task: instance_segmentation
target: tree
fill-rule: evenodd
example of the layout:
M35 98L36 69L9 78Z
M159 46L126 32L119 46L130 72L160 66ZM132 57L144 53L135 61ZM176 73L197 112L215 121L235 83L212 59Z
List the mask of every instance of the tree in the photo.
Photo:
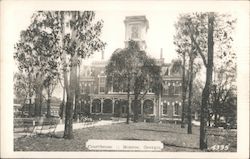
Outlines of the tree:
M33 84L33 81L30 81L27 74L28 73L18 72L14 74L14 92L15 96L22 104L22 116L24 110L25 104L28 98L34 94L34 89L29 89L33 87L34 86L28 86ZM29 115L31 115L31 101L29 101Z
M155 92L159 93L160 75L160 67L156 65L155 60L147 56L145 51L140 50L139 46L137 42L130 40L127 48L123 49L117 49L112 55L109 63L106 68L107 78L107 86L110 87L113 85L122 89L121 86L125 84L126 86L126 90L128 97L128 102L132 93L129 92L134 92L134 106L133 110L134 114L134 122L138 122L138 117L139 111L138 113L139 102L147 93L150 89ZM129 111L127 113L127 123L129 123ZM127 110L130 110L128 105Z
M133 57L134 51L136 51L133 45L134 44L130 42L127 48L123 49L117 49L112 55L107 66L106 65L107 82L107 86L111 86L113 84L120 90L122 90L125 85L125 92L127 92L127 100L129 101L130 97L132 78L133 62L134 64ZM129 124L129 120L130 112L129 103L128 101L127 103L127 119L126 123Z
M57 29L54 24L57 20L50 17L51 21L45 21L46 15L41 12L37 12L33 14L31 23L27 29L21 32L21 38L19 42L15 46L16 51L14 57L16 60L20 71L24 71L28 73L28 78L30 82L29 87L31 89L35 89L36 94L36 98L39 98L39 101L36 100L35 107L35 116L41 115L42 97L42 93L43 89L44 81L49 81L54 78L50 76L58 73L58 69L57 69L59 62L57 62L60 53L58 49L58 44ZM33 82L33 88L30 87ZM31 81L32 77L35 80Z
M16 46L15 58L18 62L20 70L25 70L28 74L29 80L33 74L38 80L45 72L47 80L40 78L43 82L44 80L46 85L51 91L50 85L58 73L57 71L59 66L56 64L62 64L65 91L67 95L66 110L66 120L65 125L64 138L70 139L73 138L72 125L73 102L75 95L77 65L79 65L79 58L86 58L95 52L103 49L105 44L100 40L101 30L103 26L103 21L94 21L95 17L95 13L91 11L86 11L82 12L78 11L39 11L32 17L32 23L26 31L22 32L20 42ZM66 27L70 32L65 34ZM68 78L68 71L70 76ZM69 24L69 26L65 25Z
M73 139L73 130L72 126L73 122L73 111L76 88L77 78L77 66L80 65L80 59L85 58L97 51L103 50L105 43L100 40L101 30L103 26L103 21L95 21L95 13L92 11L86 11L82 12L78 11L57 11L51 13L58 19L59 23L60 33L59 31L62 53L60 57L62 61L63 67L64 87L65 87L67 99L66 98L65 123L64 139ZM65 33L66 27L69 31L69 33ZM67 23L69 25L67 28ZM67 76L69 72L69 77Z
M235 113L236 111L235 110L236 106L235 106L233 101L237 99L236 94L236 87L234 83L235 83L236 79L236 65L233 63L227 63L227 67L225 67L219 66L215 67L215 77L213 86L211 92L211 111L210 113L212 117L214 114L214 126L217 127L218 122L222 116L227 117L227 119L230 115L232 119L235 120L234 118L236 117ZM225 59L221 59L220 62L225 61Z
M230 49L232 45L230 44L233 39L230 34L233 29L232 25L234 22L234 20L230 19L226 16L211 12L209 13L195 13L186 15L181 17L182 21L182 31L183 35L186 35L190 37L191 41L194 45L197 52L200 56L206 69L206 80L204 88L202 92L202 97L200 125L200 149L204 149L207 148L207 144L205 132L206 123L208 107L208 101L210 93L212 83L213 71L214 51L219 55L225 54L225 50ZM217 47L213 47L215 42ZM221 47L225 45L227 47Z
M182 58L183 64L179 64L182 65L182 99L183 103L182 112L182 120L181 127L184 128L184 121L186 115L188 122L188 128L187 130L188 134L192 134L192 112L191 108L193 95L193 82L195 74L199 71L199 64L194 63L194 61L197 55L194 44L191 42L191 38L184 32L183 31L183 21L185 21L184 16L179 18L179 21L175 24L176 30L176 34L174 37L174 44L175 44L177 48L176 50L180 57ZM186 102L187 90L188 92L188 103L186 103ZM194 66L197 70L195 73L194 70ZM186 62L188 62L188 66L186 66ZM187 110L185 110L186 105L187 106ZM188 67L187 71L186 67Z
M58 83L58 77L57 77L54 75L50 76L52 77L47 77L44 82L44 85L46 89L47 95L47 115L46 115L49 119L51 116L51 106L50 106L52 94L54 90Z

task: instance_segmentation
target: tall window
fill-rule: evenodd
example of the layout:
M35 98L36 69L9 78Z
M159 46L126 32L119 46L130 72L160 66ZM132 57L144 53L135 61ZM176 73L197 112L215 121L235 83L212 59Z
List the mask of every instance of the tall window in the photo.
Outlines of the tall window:
M138 39L139 37L139 29L138 25L133 25L131 28L131 38L134 39Z
M122 108L122 114L128 113L126 111L126 106L123 105Z
M90 90L90 88L88 84L86 84L85 89L85 93L88 94Z
M105 87L101 86L100 89L100 93L104 93L105 91Z
M105 84L106 80L105 76L103 76L99 78L99 91L100 93L104 93L105 91Z
M168 110L169 102L164 101L163 104L163 114L166 115L168 114Z
M181 93L181 83L177 82L176 84L175 82L174 94L176 95L180 95Z
M105 77L100 77L100 83L104 84L105 82Z
M176 116L180 115L180 104L177 102L175 102L174 105L174 115Z
M164 95L169 95L169 93L170 83L166 81L164 81L163 92Z
M165 74L167 77L169 74L169 69L167 67Z

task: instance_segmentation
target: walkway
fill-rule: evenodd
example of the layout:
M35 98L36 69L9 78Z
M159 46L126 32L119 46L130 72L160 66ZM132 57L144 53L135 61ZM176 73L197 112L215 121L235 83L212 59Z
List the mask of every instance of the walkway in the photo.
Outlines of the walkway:
M126 121L124 120L120 120L116 121L110 120L99 120L101 121L94 122L90 122L78 123L74 123L73 125L73 129L80 129L90 127L100 126L105 125L109 125L113 124L122 123ZM64 131L64 124L60 124L58 125L57 126L57 127L55 131L56 132Z
M116 121L114 120L102 120L94 122L87 122L73 123L73 127L74 131L76 129L81 129L85 128L98 126L109 125L120 123L124 123L125 121L125 119L121 118L120 119ZM55 130L55 132L60 132L64 131L64 126L65 126L63 122L62 124L58 124ZM33 133L31 134L32 136L36 134L36 132L38 133L43 133L41 134L45 133L43 134L49 133L49 130L42 130L42 132L41 131L38 127L37 131L36 128L35 128ZM28 134L24 133L14 133L14 137L15 139L18 138L22 137ZM30 135L29 133L28 135Z

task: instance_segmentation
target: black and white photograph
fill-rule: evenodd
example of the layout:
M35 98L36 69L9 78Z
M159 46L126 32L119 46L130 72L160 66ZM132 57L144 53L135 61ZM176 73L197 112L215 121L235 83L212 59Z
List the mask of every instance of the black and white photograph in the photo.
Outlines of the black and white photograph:
M74 158L172 158L249 158L249 1L216 1L210 2L186 1L116 1L50 1L5 1L1 3L3 17L1 21L1 143L2 157L29 158L45 158L49 157Z

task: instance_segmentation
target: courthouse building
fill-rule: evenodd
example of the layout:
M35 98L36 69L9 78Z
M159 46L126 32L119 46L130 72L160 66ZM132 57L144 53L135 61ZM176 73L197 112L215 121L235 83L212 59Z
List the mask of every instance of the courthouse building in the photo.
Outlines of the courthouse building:
M85 65L81 67L80 82L81 98L79 112L93 116L97 116L102 118L111 117L125 117L127 110L127 104L131 108L129 113L133 114L134 98L133 93L131 96L129 102L127 99L127 93L122 90L116 89L112 87L106 87L106 82L105 67L108 63L108 60L105 60L102 52L102 57L100 60L94 61L89 65ZM150 91L141 99L139 111L139 116L142 118L149 118L157 120L172 120L176 121L180 120L181 116L182 106L181 90L182 79L181 75L181 71L173 72L172 70L173 62L169 63L164 63L164 59L162 56L163 50L159 48L160 59L155 59L157 64L161 67L161 72L163 89L159 97L154 92ZM129 40L133 40L138 42L141 49L146 50L146 40L147 30L149 29L149 25L148 21L145 16L131 16L125 18L124 22L125 26L125 47L127 47Z

